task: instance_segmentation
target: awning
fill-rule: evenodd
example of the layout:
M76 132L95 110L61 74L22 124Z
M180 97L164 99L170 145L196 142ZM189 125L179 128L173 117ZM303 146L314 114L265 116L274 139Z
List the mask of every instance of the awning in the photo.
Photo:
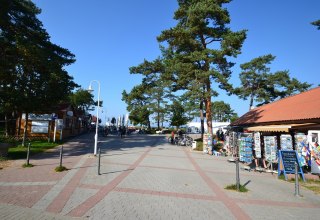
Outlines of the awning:
M315 123L304 123L302 124L294 124L276 125L272 125L258 126L248 127L247 130L252 131L270 132L289 132L290 129L298 129L300 128L313 127L318 125ZM318 126L320 126L319 124Z

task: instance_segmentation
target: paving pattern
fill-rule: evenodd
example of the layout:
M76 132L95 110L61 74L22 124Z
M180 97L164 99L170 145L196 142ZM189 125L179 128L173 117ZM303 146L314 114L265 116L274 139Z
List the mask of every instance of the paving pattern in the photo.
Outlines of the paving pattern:
M189 150L189 148L168 144L164 135L134 135L121 139L117 136L100 137L101 157L100 175L98 175L98 158L92 156L93 146L93 134L87 134L73 139L64 145L64 156L63 163L69 170L58 174L53 170L59 163L59 148L30 159L35 166L31 168L22 168L23 161L14 162L11 167L0 170L0 219L129 219L151 220L156 219L251 219L319 219L320 213L320 196L303 189L299 189L303 197L294 196L294 184L279 180L272 174L241 171L240 176L242 184L247 183L248 193L241 193L225 190L226 185L235 184L235 164L226 162L228 158L211 156Z

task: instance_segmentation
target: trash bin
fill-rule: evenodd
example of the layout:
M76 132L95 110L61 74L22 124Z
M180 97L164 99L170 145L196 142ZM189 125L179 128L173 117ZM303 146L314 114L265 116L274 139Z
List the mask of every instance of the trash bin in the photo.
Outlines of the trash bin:
M197 143L198 142L194 141L192 143L192 149L196 149L197 145Z

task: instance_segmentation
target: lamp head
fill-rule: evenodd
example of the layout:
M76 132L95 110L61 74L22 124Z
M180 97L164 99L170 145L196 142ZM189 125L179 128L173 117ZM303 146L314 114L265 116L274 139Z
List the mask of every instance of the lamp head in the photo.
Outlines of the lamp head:
M88 90L87 88L87 91L91 93L94 91L90 83Z

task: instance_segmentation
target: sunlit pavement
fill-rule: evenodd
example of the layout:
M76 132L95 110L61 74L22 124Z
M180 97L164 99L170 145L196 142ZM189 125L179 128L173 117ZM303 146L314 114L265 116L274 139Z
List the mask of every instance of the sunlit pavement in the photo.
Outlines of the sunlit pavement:
M100 176L98 172L98 158L92 155L94 142L92 133L71 140L64 145L63 165L70 169L61 173L55 173L54 168L59 165L59 149L40 155L36 158L31 158L31 163L36 165L32 168L22 168L23 161L18 161L10 167L0 171L0 219L119 219L248 219L319 219L320 196L300 188L301 197L295 196L294 184L278 180L276 174L240 171L240 179L242 184L246 184L250 192L244 193L224 190L226 186L235 183L235 164L227 162L228 157L215 157L192 151L188 148L169 144L164 135L134 135L123 138L117 136L99 137L99 146L101 147Z

